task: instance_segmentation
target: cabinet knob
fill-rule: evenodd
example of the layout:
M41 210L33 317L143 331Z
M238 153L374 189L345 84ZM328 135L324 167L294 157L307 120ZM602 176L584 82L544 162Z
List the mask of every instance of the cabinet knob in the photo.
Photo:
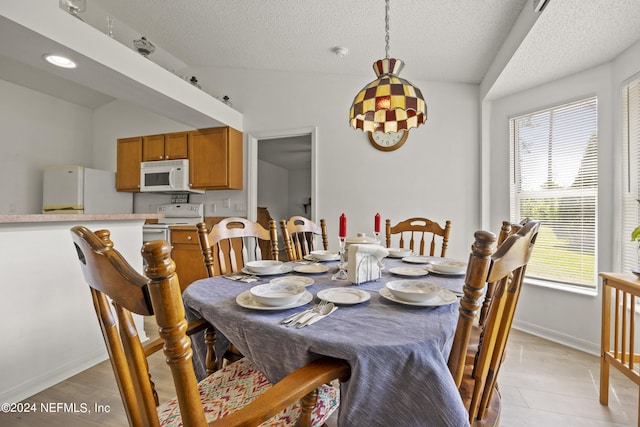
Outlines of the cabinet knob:
M192 240L192 236L187 236L187 240Z

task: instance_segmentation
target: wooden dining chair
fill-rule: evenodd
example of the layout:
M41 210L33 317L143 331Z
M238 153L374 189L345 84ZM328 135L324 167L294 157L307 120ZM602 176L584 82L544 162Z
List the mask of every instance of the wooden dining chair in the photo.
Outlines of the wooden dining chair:
M502 362L525 272L540 226L540 222L531 220L516 233L508 237L496 251L496 234L484 231L476 232L465 280L464 295L460 302L458 322L448 362L449 368L465 405L469 412L469 421L472 426L496 426L499 419L500 411L500 396L497 390L497 376ZM494 297L481 335L473 365L466 364L466 356L475 318L481 306L481 297L488 283L492 283L495 287Z
M323 250L328 250L329 246L328 241L326 224L324 219L320 219L320 226L308 219L302 216L293 216L288 220L280 220L280 226L283 238L284 245L289 261L301 260L312 251L317 249L318 246L316 242L317 237L321 237Z
M178 277L175 273L175 264L170 257L171 247L165 240L144 243L142 254L146 262L147 279L132 271L119 252L104 237L104 231L94 233L82 226L72 227L72 236L85 279L89 285L95 308L127 416L131 426L214 426L294 426L298 419L300 425L321 425L338 405L339 399L338 390L325 384L334 380L346 381L351 373L346 361L322 357L295 371L274 385L270 384L250 360L245 358L218 371L198 383L193 369L191 344L186 334L187 326ZM176 397L156 407L148 375L147 361L132 317L133 313L144 316L155 315L167 363L172 373Z
M198 235L206 269L209 277L238 272L250 261L264 259L271 259L278 260L279 255L276 221L272 219L269 223L269 231L256 222L250 221L244 218L230 217L223 220L212 226L210 231L205 222L197 223ZM264 253L259 242L269 242L270 253Z
M117 258L120 266L120 274L124 276L134 285L144 293L143 289L145 288L148 278L138 273L117 251L113 250L114 243L110 240L110 232L107 230L99 230L94 233L83 227L76 227L71 230L76 234L90 235L93 243L98 247L103 247L104 251L111 250L113 251L108 253ZM207 372L213 372L215 366L212 361L214 360L214 348L211 334L213 330L212 326L202 318L188 323L186 334L190 336L201 332L206 334L205 343L207 348L206 361L206 366ZM164 343L161 338L157 338L145 343L142 348L145 358L162 349ZM154 384L149 375L150 385L157 405L158 399ZM83 266L83 271L86 277L89 273ZM100 242L96 242L95 238L100 239ZM82 258L79 251L78 256Z
M497 247L499 248L506 240L510 236L518 232L530 219L526 218L518 223L513 223L507 220L503 221L497 240ZM492 283L489 283L486 290L480 312L478 323L481 327L485 324L494 292L494 287Z
M474 363L477 352L481 334L487 319L495 288L494 283L488 283L482 301L482 306L479 313L477 322L472 328L471 335L467 351L467 361L466 363L471 365ZM507 220L503 221L497 239L497 247L499 248L506 240L510 236L518 231L531 219L526 218L517 224Z
M446 255L451 224L451 220L446 220L444 228L434 221L425 218L415 217L402 221L391 227L391 220L386 218L386 248L392 247L392 235L399 234L399 240L398 247L405 248L405 238L408 239L409 249L419 252L420 255L425 255L425 246L428 245L429 249L428 255L432 256L436 256L436 240L441 238L440 251L439 257L445 257Z

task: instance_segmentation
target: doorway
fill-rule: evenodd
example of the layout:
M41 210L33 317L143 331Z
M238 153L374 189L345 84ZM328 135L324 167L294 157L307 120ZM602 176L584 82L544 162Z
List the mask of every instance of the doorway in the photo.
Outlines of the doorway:
M316 222L317 210L314 203L317 199L316 176L316 153L317 127L265 132L256 132L248 135L248 168L247 215L250 220L258 221L258 207L267 207L274 220L287 219L292 215L302 215ZM260 206L259 201L273 206Z

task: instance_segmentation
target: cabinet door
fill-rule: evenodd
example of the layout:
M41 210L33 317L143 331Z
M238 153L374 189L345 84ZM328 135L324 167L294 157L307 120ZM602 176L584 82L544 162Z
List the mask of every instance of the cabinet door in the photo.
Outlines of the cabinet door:
M140 188L140 164L142 160L142 137L135 137L131 138L117 139L117 159L116 188L118 191L139 192Z
M195 228L189 231L181 230L171 230L172 258L176 265L176 271L180 284L181 290L184 291L193 281L208 277L198 239L197 232Z
M165 135L162 134L158 135L143 136L143 151L142 149L143 157L143 161L150 161L165 160Z
M242 189L243 176L242 141L242 133L229 127L215 128L194 131L189 133L190 184L193 189Z
M165 159L188 159L188 132L180 132L176 133L164 134L164 147Z

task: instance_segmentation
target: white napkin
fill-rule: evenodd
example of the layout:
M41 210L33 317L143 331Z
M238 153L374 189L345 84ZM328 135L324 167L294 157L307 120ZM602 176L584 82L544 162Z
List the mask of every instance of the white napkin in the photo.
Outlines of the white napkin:
M334 312L338 309L338 306L334 306L334 307L328 314L324 315L318 315L312 318L305 326L309 326L324 318L328 316Z
M381 259L388 255L388 250L380 245L366 244L350 244L348 250L348 262L347 267L348 279L351 283L358 284L379 279L380 277L380 270L383 265Z

